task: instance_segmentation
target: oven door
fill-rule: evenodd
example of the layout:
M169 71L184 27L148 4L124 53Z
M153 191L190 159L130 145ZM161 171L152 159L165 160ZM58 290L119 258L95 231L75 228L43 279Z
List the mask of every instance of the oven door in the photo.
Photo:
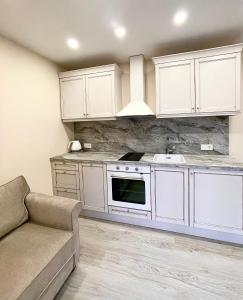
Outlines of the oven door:
M129 173L121 172L107 172L108 176L108 205L137 209L148 211L152 210L151 209L150 196L150 174Z

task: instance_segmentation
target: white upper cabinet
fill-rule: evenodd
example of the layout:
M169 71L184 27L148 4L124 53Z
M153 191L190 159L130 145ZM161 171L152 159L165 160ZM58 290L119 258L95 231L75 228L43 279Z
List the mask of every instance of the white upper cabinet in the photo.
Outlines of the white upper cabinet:
M104 73L91 74L86 76L87 108L87 118L103 118L115 116L115 112L114 89L114 74L111 72L102 72Z
M195 101L194 78L194 60L181 60L183 61L172 62L160 64L156 70L156 77L158 81L156 87L157 88L156 93L157 103L156 101L157 110L158 115L177 114L186 114L190 113L195 110Z
M195 60L196 95L197 105L197 111L202 113L213 112L232 112L240 110L240 69L241 53L231 53L233 54L219 55L210 57L200 58Z
M85 80L84 76L78 76L74 78L68 78L62 79L60 80L61 96L61 105L62 119L73 119L80 118L80 116L85 117L86 112L85 99Z
M108 66L103 66L60 73L61 105L62 119L65 121L99 120L106 119L114 119L121 106L121 92L120 71L117 65L106 65Z
M232 115L240 112L240 92L241 70L241 58L242 46L230 46L206 50L184 53L153 58L156 70L156 113L157 117L168 117L169 114L172 117L206 115Z

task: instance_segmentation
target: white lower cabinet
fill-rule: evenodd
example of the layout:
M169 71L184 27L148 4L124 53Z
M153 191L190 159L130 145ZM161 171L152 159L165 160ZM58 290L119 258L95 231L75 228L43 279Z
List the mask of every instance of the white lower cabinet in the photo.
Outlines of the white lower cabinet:
M101 163L93 163L83 162L78 164L73 162L61 162L57 160L52 162L53 190L55 195L74 199L81 200L83 209L87 212L91 210L91 216L96 212L107 213L106 218L110 215L114 221L116 216L129 217L124 222L134 219L131 223L136 222L136 219L142 219L145 226L158 228L186 233L193 235L206 237L243 244L243 172L193 168L191 169L184 167L151 167L151 199L152 211L146 211L122 207L108 206L107 201L107 182L106 165ZM103 218L105 214L99 216Z
M163 222L177 224L188 225L188 219L189 215L188 206L188 169L180 168L156 168L153 170L154 174L154 197L152 197L153 203L153 219L158 222Z
M218 231L242 234L243 222L242 207L243 209L243 194L242 196L243 187L242 183L243 175L239 173L222 172L202 170L190 170L190 225L197 228L210 229Z
M73 199L80 200L80 184L79 179L78 164L72 162L65 163L67 162L57 160L52 162L52 175L53 189L53 193L54 195Z
M106 167L102 164L80 164L79 167L80 180L81 190L81 200L83 209L96 211L101 212L107 212L107 194L106 171Z

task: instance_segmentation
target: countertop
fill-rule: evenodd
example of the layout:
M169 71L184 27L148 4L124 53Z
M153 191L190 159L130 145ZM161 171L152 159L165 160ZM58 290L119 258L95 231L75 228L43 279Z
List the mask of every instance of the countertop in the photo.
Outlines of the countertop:
M165 167L188 167L208 169L216 169L228 171L238 171L243 172L243 162L241 162L232 157L224 155L183 155L185 159L185 163L162 163L154 162L153 159L154 154L146 153L139 162L122 162L118 161L121 156L125 154L124 152L117 153L109 152L80 152L78 153L67 153L57 156L51 158L50 160L68 161L81 162L79 161L102 163L115 163L138 164L149 165Z

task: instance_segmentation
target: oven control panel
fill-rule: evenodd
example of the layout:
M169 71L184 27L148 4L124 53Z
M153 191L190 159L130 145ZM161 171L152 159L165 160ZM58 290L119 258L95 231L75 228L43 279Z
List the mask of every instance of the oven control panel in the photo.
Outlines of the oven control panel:
M107 171L132 173L138 173L149 174L150 172L150 166L139 165L131 164L108 164L107 167Z

